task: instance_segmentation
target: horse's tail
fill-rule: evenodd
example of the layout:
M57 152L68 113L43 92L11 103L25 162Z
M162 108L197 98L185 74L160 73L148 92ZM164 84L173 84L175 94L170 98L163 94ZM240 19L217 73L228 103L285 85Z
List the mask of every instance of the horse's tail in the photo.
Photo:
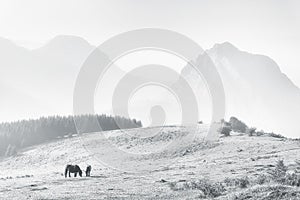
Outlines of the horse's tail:
M67 165L65 169L65 177L67 177L67 175L70 165Z

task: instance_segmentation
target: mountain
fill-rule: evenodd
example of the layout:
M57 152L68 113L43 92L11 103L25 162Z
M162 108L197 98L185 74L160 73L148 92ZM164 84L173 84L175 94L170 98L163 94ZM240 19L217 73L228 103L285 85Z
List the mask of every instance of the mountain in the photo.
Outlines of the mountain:
M0 38L0 80L5 87L0 87L0 92L9 100L5 104L5 109L1 110L0 121L13 121L25 118L36 118L49 115L67 115L73 113L73 91L77 76L82 65L88 56L96 48L82 38L73 36L63 35L54 38L38 49L30 50L23 48L4 38ZM300 111L300 90L288 78L274 61L266 56L253 54L240 50L227 42L222 44L217 44L199 56L196 62L209 69L210 65L215 65L221 76L225 90L226 102L226 117L235 116L259 128L277 132L287 136L296 137L300 130L297 125ZM158 90L154 87L146 89L145 88L137 98L133 97L131 113L135 113L135 117L143 120L149 119L148 115L152 106L163 104L166 108L166 113L176 124L179 119L180 110L175 99L166 91ZM94 106L97 112L111 114L111 97L118 82L126 73L118 66L108 71L97 89L95 100L98 104ZM200 120L209 121L212 112L209 92L206 90L205 83L190 66L185 66L181 74L191 84L198 101L200 112L199 116ZM11 96L7 88L11 89L13 93L19 93ZM147 101L142 97L151 94ZM137 79L146 79L146 75ZM100 51L98 56L104 56Z
M40 48L36 49L32 51L37 56L44 59L62 62L63 63L67 65L76 66L83 64L83 62L87 57L96 47L90 45L87 41L82 38L74 36L64 35L60 35L55 37L43 46Z
M60 35L50 40L43 46L37 49L29 50L19 46L6 39L0 39L0 52L3 58L0 61L0 70L0 80L7 85L35 99L30 106L24 103L22 97L15 98L11 103L6 104L6 112L1 112L0 117L0 121L10 121L21 120L24 118L37 118L41 116L58 115L66 115L73 114L73 93L76 80L80 70L83 64L88 57L90 53L94 51L95 47L82 38L74 36ZM97 89L95 97L97 102L95 106L98 113L104 113L111 114L111 98L119 80L127 73L123 69L113 65L110 69L105 72L105 76L101 80L100 85ZM15 112L15 104L19 105L18 107L34 108L39 101L43 106L36 110L24 113L18 117L10 114ZM133 102L138 106L142 106L142 108L136 108L142 110L139 115L144 115L145 102ZM133 80L141 79L145 79L146 75L139 77L131 76ZM97 51L97 56L104 56L102 52ZM0 90L3 94L7 95L5 90Z
M0 108L1 112L0 116L4 118L4 119L8 118L15 119L22 119L34 117L35 116L31 114L33 113L39 113L39 112L47 107L47 105L46 105L29 95L12 87L7 85L0 81L0 90L1 94L0 101Z
M43 47L33 50L28 50L15 44L7 39L0 38L0 52L1 56L0 65L0 80L6 85L34 99L29 107L24 101L25 97L12 98L12 102L7 105L7 112L1 112L0 121L12 121L30 117L37 118L41 116L54 115L60 114L64 115L72 113L72 98L75 81L82 64L88 56L95 48L83 39L78 37L70 36L57 36L51 40ZM18 117L11 117L10 112L15 112L14 107L28 107L33 108L37 105L36 102L43 105L41 108L35 111L24 113ZM8 95L2 88L1 94Z
M270 58L266 56L248 53L240 50L228 42L217 44L212 48L206 51L206 54L200 55L196 63L201 63L205 57L209 57L217 69L221 77L225 91L226 103L226 118L232 116L236 116L248 122L254 126L283 134L292 137L298 137L300 132L300 128L297 123L300 117L300 89L292 83L292 81L282 72L277 64ZM198 86L198 91L206 90L204 83L190 66L186 66L182 71L182 74L194 88Z

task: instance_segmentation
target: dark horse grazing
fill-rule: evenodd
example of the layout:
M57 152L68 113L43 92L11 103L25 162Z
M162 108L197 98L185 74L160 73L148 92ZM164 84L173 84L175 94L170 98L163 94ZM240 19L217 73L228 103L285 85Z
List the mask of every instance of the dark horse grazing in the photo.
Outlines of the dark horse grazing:
M91 165L88 165L86 169L86 175L87 177L90 176L91 169Z
M65 169L65 176L66 178L68 173L70 178L71 177L71 173L75 173L74 176L75 177L76 177L78 172L79 174L79 176L82 177L82 171L78 165L67 165Z

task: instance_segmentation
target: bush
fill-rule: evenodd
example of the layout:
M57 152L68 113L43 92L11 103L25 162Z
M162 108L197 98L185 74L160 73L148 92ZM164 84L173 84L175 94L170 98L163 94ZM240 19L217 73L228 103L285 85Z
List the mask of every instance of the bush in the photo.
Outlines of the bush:
M256 136L261 136L265 135L265 132L262 130L256 132Z
M242 191L234 195L231 199L236 200L264 200L279 200L283 199L296 200L300 198L300 191L296 188L280 185L265 185L261 186L253 187L247 190Z
M264 174L260 174L257 178L255 182L260 185L264 184L268 182L269 182L269 178Z
M284 163L283 160L278 160L276 164L275 169L271 170L269 173L276 182L282 183L286 174L287 170L287 168Z
M272 132L273 133L267 133L268 136L276 138L281 138L281 139L285 138L285 137L279 134L276 134Z
M238 184L239 187L242 188L247 188L250 183L248 179L249 178L244 178L246 179L239 179Z
M229 122L231 125L232 130L236 132L245 133L246 133L247 128L248 128L246 124L235 117L231 117L229 121Z
M250 136L253 136L254 132L255 134L256 128L252 127L251 128L247 128L246 133L247 134Z
M284 181L283 183L287 185L294 186L295 186L299 187L300 185L300 176L297 174L293 172L294 173L287 173L285 176Z
M226 178L224 181L227 186L233 186L241 188L247 188L250 183L249 178L247 177L244 177L240 178L233 178L235 179Z
M249 177L244 177L240 178L234 179L235 183L235 186L238 186L240 188L247 188L250 183L249 179L247 178Z
M296 160L295 162L297 166L296 167L296 173L300 173L300 160Z
M225 126L223 127L222 127L218 130L220 134L224 135L225 136L230 136L230 134L232 130L230 127L226 126Z
M284 160L278 160L276 164L275 169L271 170L269 173L271 176L272 180L273 180L278 183L291 186L295 186L299 187L300 185L300 176L297 169L293 172L288 173L288 169L285 165L283 161ZM297 160L296 162L298 164L300 164Z
M198 190L202 192L201 196L199 197L204 198L214 198L220 196L224 193L225 189L223 185L221 183L217 182L218 183L213 183L209 181L204 179L205 180L192 181L181 183L183 182L175 182L169 183L170 188L175 191L184 190Z

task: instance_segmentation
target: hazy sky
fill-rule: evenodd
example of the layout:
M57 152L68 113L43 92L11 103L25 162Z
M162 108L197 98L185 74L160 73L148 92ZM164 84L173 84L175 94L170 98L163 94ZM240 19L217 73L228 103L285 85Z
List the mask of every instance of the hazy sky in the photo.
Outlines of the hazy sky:
M300 51L300 0L294 0L178 0L108 0L104 1L98 0L0 0L0 36L14 40L21 44L32 46L38 46L56 35L65 34L81 36L93 44L97 45L112 36L128 30L146 27L153 27L164 28L180 32L190 37L196 41L204 48L209 48L215 43L229 41L241 49L254 53L264 54L270 56L279 64L281 69L300 87L300 63L298 55Z

